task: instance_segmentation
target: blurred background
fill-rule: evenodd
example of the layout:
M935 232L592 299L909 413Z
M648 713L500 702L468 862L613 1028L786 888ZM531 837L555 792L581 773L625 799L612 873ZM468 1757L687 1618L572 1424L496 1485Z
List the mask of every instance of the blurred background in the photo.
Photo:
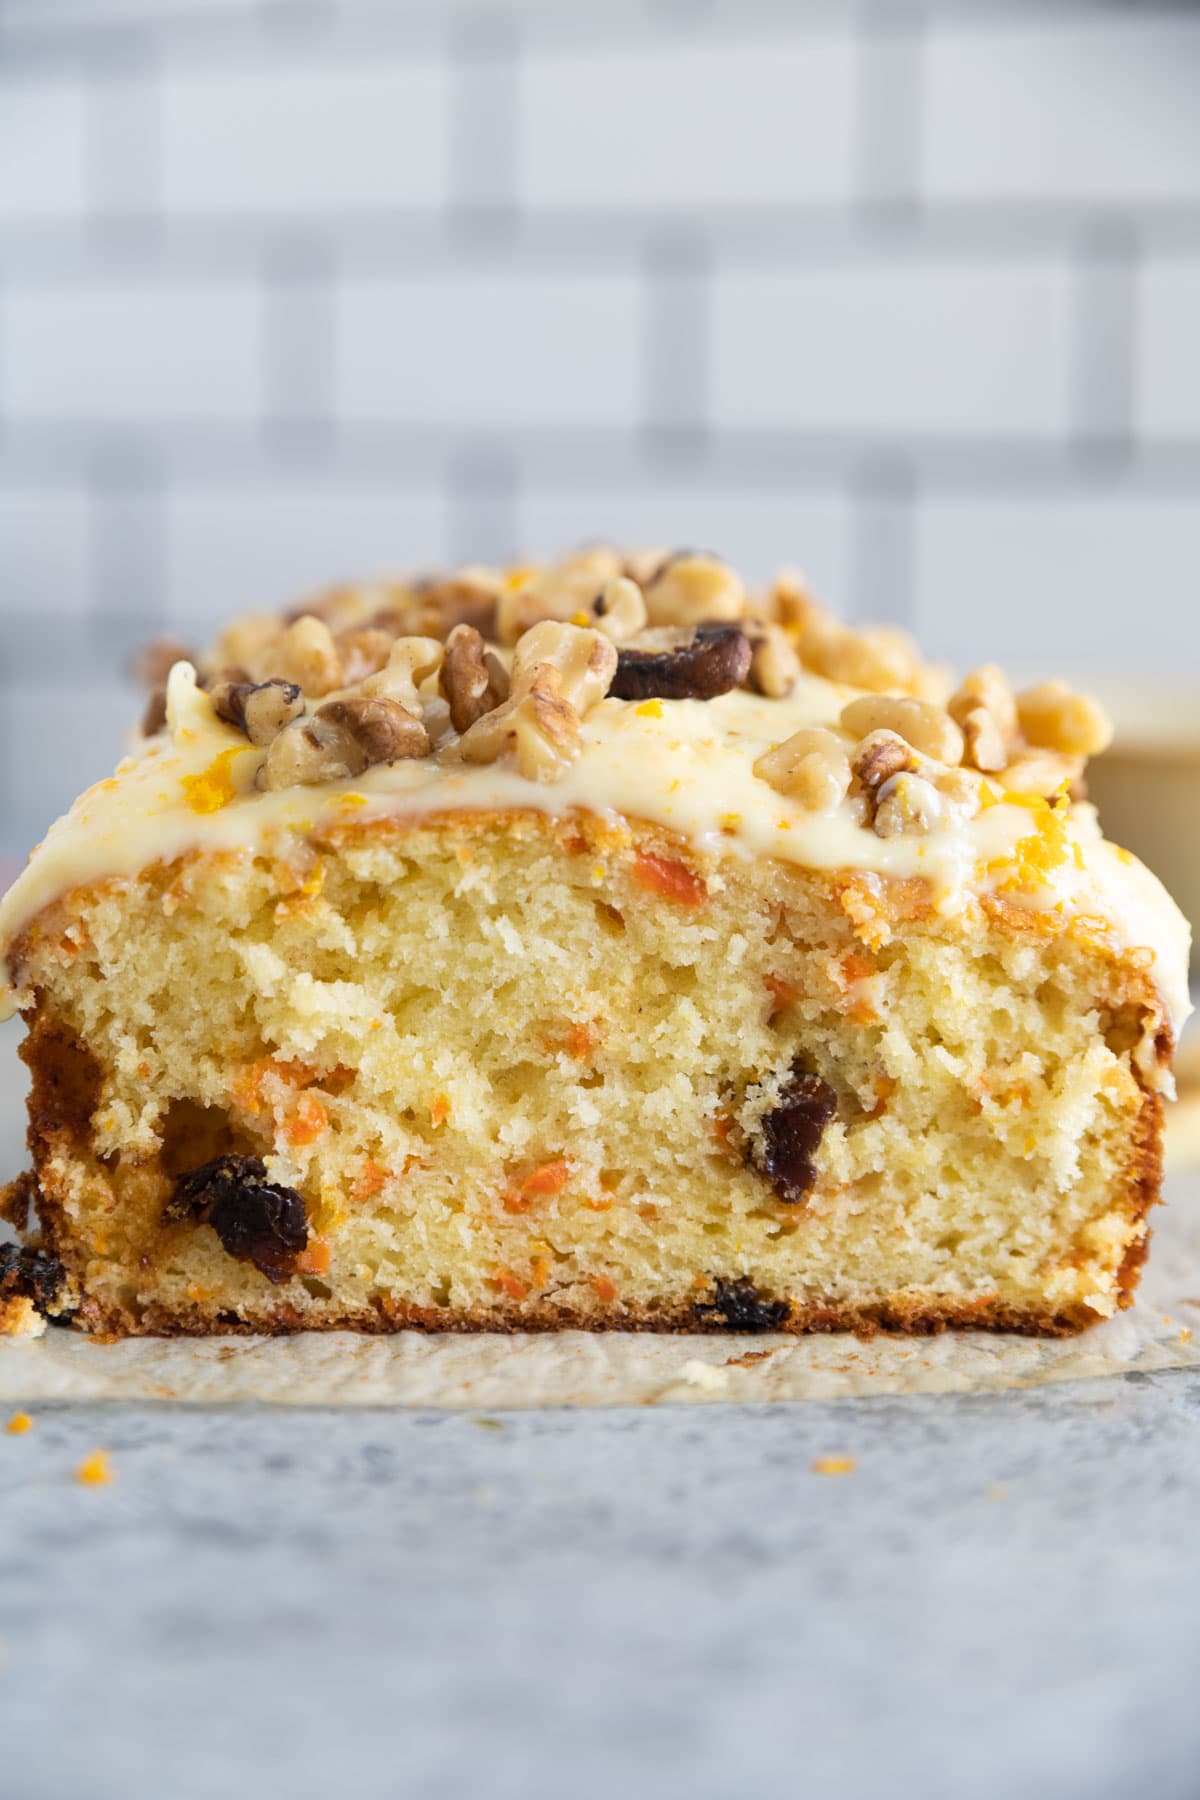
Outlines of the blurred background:
M1200 668L1200 9L1060 0L409 0L0 0L0 852L23 851L81 784L107 769L137 704L121 673L131 647L155 632L197 637L230 611L288 600L335 578L469 559L503 560L595 536L710 546L761 576L791 561L848 617L899 620L958 663L987 655L1046 672L1102 667L1187 677Z

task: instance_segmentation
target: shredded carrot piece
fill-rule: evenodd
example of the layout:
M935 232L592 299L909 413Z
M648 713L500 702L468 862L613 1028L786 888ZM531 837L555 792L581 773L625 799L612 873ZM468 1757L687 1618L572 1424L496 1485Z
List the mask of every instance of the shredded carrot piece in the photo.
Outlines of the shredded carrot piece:
M510 1298L518 1301L526 1298L529 1290L526 1282L509 1270L500 1268L490 1282L494 1289Z
M764 976L764 984L773 999L769 1017L772 1021L798 997L799 991L798 985L786 978L773 973L769 973Z
M434 1096L430 1106L430 1116L432 1124L436 1127L441 1124L451 1115L451 1103L448 1096L443 1093L439 1093Z
M524 1176L517 1185L506 1193L503 1200L503 1207L506 1212L517 1214L528 1212L536 1198L552 1196L562 1191L570 1177L570 1165L564 1161L554 1161L537 1167Z
M616 1286L608 1276L598 1272L590 1277L591 1284L598 1298L603 1302L608 1303L615 1300L617 1292Z
M531 1259L531 1272L532 1282L535 1289L540 1290L545 1287L549 1277L551 1265L549 1257L545 1255L537 1255Z
M305 1093L300 1096L294 1112L281 1129L286 1142L294 1146L302 1146L314 1142L323 1135L328 1128L328 1117L325 1107L315 1094Z
M299 1272L319 1276L326 1274L330 1268L331 1258L330 1246L326 1240L319 1238L311 1239L307 1247L296 1259L296 1267Z
M635 857L634 874L641 886L664 898L693 909L701 907L709 897L705 883L682 863L643 850Z
M367 1157L363 1162L352 1186L352 1196L356 1199L363 1199L371 1197L381 1192L389 1177L389 1170L373 1158Z

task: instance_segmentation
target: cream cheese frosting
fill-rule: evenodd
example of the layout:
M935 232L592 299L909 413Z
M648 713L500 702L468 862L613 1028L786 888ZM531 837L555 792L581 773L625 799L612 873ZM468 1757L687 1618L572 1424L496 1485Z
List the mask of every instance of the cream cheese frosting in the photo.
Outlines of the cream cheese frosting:
M0 904L0 960L38 913L69 890L105 879L133 877L145 867L196 852L276 850L343 820L529 808L559 819L578 811L655 823L703 851L771 858L813 869L928 879L939 911L954 912L974 896L1004 883L1020 844L1041 828L1034 809L1000 798L976 814L919 834L883 838L859 823L845 805L826 813L811 812L755 775L752 765L763 752L804 726L835 727L852 689L806 673L786 699L766 699L738 689L711 700L601 701L583 719L581 753L553 783L528 780L503 763L470 765L454 758L448 724L441 754L374 767L353 779L263 792L253 785L263 754L217 718L191 667L181 662L171 671L168 731L147 741L56 821ZM1024 904L1102 920L1120 948L1152 953L1152 974L1177 1033L1188 1012L1188 926L1152 873L1103 839L1092 808L1078 804L1063 815L1065 855L1015 896ZM0 1017L11 1015L19 1001L12 972L0 961Z

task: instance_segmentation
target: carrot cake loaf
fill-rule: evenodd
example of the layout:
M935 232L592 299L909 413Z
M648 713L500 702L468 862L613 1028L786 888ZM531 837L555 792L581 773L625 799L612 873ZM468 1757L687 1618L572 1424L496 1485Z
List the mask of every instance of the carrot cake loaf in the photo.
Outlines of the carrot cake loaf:
M240 619L202 656L160 645L148 660L155 685L138 747L52 827L0 907L0 1007L25 1019L31 1169L8 1187L3 1207L23 1241L0 1248L0 1315L9 1330L38 1329L48 1313L104 1335L329 1329L937 1330L950 1325L1067 1333L1111 1315L1131 1298L1159 1185L1163 1103L1186 998L1187 927L1154 876L1103 837L1083 792L1084 763L1109 737L1097 705L1055 680L1018 694L988 665L955 684L892 628L850 630L786 575L757 595L718 557L589 548L551 564L335 590L293 613Z

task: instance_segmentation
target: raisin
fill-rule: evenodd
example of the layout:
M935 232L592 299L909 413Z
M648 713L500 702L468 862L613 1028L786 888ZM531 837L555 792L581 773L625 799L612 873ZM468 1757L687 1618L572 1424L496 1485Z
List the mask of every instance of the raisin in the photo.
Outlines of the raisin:
M815 1182L815 1156L826 1126L835 1113L837 1101L834 1091L816 1075L800 1071L793 1074L775 1106L761 1121L761 1142L753 1143L750 1154L756 1167L775 1187L778 1197L787 1204L802 1204Z
M748 1279L742 1278L734 1280L715 1278L715 1299L710 1303L698 1305L695 1310L705 1325L717 1324L726 1329L738 1332L765 1332L779 1329L787 1322L790 1308L787 1302L772 1300L761 1294Z
M29 1300L41 1313L47 1313L57 1300L65 1278L63 1266L57 1259L41 1251L21 1248L11 1243L0 1244L0 1301L19 1298Z
M272 1283L281 1283L294 1275L297 1257L308 1246L307 1220L302 1197L294 1189L268 1180L265 1164L256 1157L228 1153L179 1178L165 1211L168 1220L190 1219L212 1226L226 1252L237 1260L248 1261Z
M617 671L610 688L610 694L622 700L639 701L652 698L708 700L740 687L749 673L753 652L749 637L736 625L716 624L666 632L673 641L662 649L623 647L619 650Z

